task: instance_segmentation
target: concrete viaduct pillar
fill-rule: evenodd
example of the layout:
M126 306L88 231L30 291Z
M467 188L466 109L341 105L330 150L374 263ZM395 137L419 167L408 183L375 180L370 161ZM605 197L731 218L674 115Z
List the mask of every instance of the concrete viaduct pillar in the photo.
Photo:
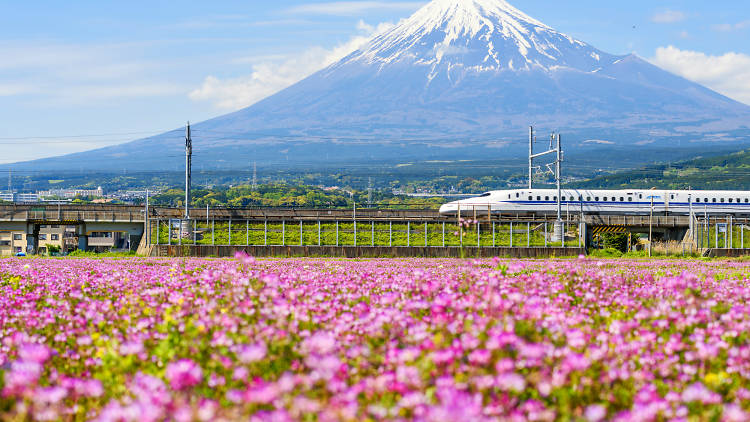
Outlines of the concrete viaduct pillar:
M86 251L88 248L88 235L86 229L86 225L81 223L78 227L78 249L82 251Z
M39 229L40 229L39 225L33 224L27 224L26 237L27 245L26 252L33 255L37 253L38 247Z

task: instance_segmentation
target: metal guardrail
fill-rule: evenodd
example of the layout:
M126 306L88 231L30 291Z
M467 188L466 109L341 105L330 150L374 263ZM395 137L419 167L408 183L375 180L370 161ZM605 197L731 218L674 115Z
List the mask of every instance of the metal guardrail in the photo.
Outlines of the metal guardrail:
M142 209L138 211L103 211L81 210L72 211L52 210L28 210L12 212L0 212L0 221L21 221L51 223L72 223L91 222L144 223L144 212Z
M328 217L311 220L300 218L294 220L276 219L172 219L150 218L146 241L149 246L169 245L200 246L302 246L417 247L475 247L479 248L510 247L522 248L537 247L582 247L585 240L578 224L574 222L563 222L562 232L566 235L555 239L555 225L553 220L534 219L510 220L484 219L458 225L456 220L434 220L368 219L358 215L356 221L350 217L341 220Z

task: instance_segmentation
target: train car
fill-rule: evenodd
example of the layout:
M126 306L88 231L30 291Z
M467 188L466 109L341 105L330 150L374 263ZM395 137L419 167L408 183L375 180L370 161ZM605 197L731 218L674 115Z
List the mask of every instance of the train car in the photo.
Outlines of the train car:
M561 193L561 206L563 214L583 213L588 214L648 215L652 212L656 215L688 215L692 212L711 215L735 215L750 216L750 191L644 190L607 190L563 189ZM475 197L447 203L440 208L440 213L444 215L455 215L459 213L467 215L480 215L508 213L529 214L557 214L557 189L521 189L488 192Z

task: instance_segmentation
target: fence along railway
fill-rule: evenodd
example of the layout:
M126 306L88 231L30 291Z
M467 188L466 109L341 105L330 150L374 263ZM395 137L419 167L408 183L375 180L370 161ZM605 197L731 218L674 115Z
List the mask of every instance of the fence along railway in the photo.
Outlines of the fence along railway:
M729 215L697 215L691 224L691 217L679 215L634 216L630 215L581 215L577 213L564 215L564 238L553 238L555 218L551 216L527 214L464 215L460 221L454 216L441 215L437 210L337 209L191 209L187 219L183 209L151 207L127 206L98 205L0 205L0 232L22 232L27 236L27 252L35 253L40 227L44 225L75 225L79 249L88 249L88 236L100 232L121 232L130 236L132 247L149 256L230 256L240 249L257 256L427 256L569 256L584 253L601 233L646 233L650 230L655 238L676 243L682 250L721 255L740 255L750 250L750 220Z

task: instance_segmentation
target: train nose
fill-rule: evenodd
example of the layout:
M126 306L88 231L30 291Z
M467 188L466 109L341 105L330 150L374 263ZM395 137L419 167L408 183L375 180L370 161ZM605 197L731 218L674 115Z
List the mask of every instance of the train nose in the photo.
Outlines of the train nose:
M446 215L453 214L457 212L457 205L454 203L447 203L449 204L445 204L440 207L439 212L442 215Z

